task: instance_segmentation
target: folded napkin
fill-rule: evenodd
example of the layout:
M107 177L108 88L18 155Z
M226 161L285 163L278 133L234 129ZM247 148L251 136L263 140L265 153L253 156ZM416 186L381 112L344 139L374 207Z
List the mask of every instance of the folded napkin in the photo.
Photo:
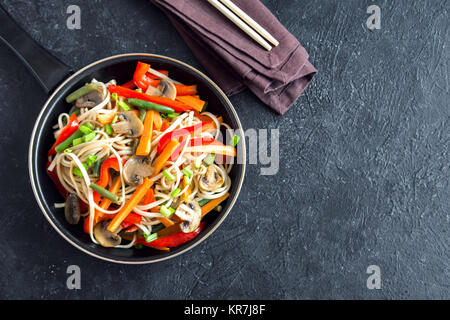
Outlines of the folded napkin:
M233 0L233 2L276 38L280 44L269 51L263 48L218 11L205 0L150 0L164 12L211 77L228 96L238 93L247 87L263 102L280 114L284 114L297 99L315 75L317 71L308 60L308 54L295 37L287 31L266 7L259 0Z

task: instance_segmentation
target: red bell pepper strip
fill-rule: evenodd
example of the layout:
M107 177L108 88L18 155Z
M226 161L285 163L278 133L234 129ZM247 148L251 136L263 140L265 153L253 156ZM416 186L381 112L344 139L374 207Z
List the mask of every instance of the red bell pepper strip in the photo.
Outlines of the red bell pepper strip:
M160 81L161 80L155 79L153 78L155 77L150 77L148 71L150 69L150 65L140 62L138 62L133 78L133 83L144 91L146 91L150 85L155 87L159 85Z
M186 144L187 139L185 137L182 141L173 152L171 156L170 155L169 160L175 162L178 158L181 152Z
M134 80L132 80L126 83L121 85L123 87L130 89L134 89L136 86L134 82Z
M175 100L165 97L157 97L138 92L130 89L115 85L112 84L107 87L111 93L116 93L120 96L127 98L133 98L147 101L151 102L172 108L176 112L180 112L191 111L193 108L179 101Z
M57 188L57 189L61 195L65 198L67 198L68 194L67 190L64 188L59 179L56 168L55 168L51 171L48 170L49 166L50 166L51 162L47 162L46 166L47 172L47 173L51 179L54 183Z
M107 188L106 187L109 183L110 179L110 175L109 170L112 169L116 171L120 171L119 164L119 163L116 157L112 157L107 159L102 163L102 165L100 169L100 175L99 180L95 183L98 185L103 188ZM99 201L101 197L101 195L95 191L94 192L94 201L98 204ZM122 166L124 165L126 160L122 158Z
M153 241L147 243L144 239L139 239L135 242L140 244L152 247L177 247L186 243L190 241L196 237L205 227L206 225L203 221L196 230L190 233L178 232L174 234L157 239Z
M201 122L189 127L184 128L169 132L164 135L160 140L157 147L157 153L160 154L164 148L167 143L172 139L180 138L180 137L184 138L186 136L190 134L192 136L201 131L203 132L215 128L214 123L212 122ZM178 145L178 149L182 150L180 149Z
M135 225L133 225L131 226L124 231L126 233L131 233L137 231L139 228Z
M142 215L137 214L132 212L132 213L129 214L121 224L122 228L125 229L135 224L137 224L141 223L142 219Z
M150 66L151 65L140 62L138 62L137 66L134 73L133 78L135 85L145 91L148 87L148 84L144 83L144 79L145 75L150 68Z
M163 120L162 123L160 131L162 132L168 129L170 125L168 121L167 120Z
M47 155L51 156L57 153L55 149L57 145L64 141L70 136L77 130L79 126L79 122L77 117L75 113L74 113L70 116L68 124L67 124L62 130L56 141L49 151Z

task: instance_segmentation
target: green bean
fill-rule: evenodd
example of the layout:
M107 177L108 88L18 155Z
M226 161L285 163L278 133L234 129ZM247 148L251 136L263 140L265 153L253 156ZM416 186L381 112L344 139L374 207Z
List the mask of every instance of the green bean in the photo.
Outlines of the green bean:
M163 113L167 113L169 114L174 113L174 109L171 108L166 106L161 105L151 102L143 100L132 98L128 98L127 101L130 104L137 107L147 109L154 110Z
M73 140L74 140L83 136L83 132L78 129L77 131L76 131L70 136L65 140L59 144L55 147L56 152L62 152L72 144Z
M94 183L91 183L90 186L93 190L97 192L105 198L111 200L111 201L116 203L119 201L119 197L115 194L105 189Z
M90 84L86 84L86 85L78 89L70 94L66 97L66 101L67 103L71 103L75 101L79 98L89 93L96 89Z
M104 160L100 159L98 160L94 163L93 170L93 176L98 177L100 173L100 169L103 162L103 161Z
M165 226L162 223L152 226L152 232L155 233L165 228Z
M146 115L147 112L146 109L142 108L139 108L139 120L140 118L141 122L144 122Z
M198 200L198 204L201 206L205 205L206 204L211 200L209 199L203 199L199 201Z

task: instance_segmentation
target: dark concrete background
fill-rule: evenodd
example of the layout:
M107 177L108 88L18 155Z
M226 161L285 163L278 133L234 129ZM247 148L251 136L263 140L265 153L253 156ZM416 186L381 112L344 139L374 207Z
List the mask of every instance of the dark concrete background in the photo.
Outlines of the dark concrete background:
M83 298L205 299L252 298L256 299L449 298L450 285L449 116L450 81L449 20L450 1L369 1L309 0L287 1L265 0L265 4L302 43L319 72L313 83L285 116L277 116L247 91L231 98L245 128L280 128L281 171L275 176L260 176L260 165L249 165L240 197L228 218L208 240L184 255L162 263L140 266L115 265L91 258L68 244L50 227L35 202L29 183L27 160L29 138L34 120L47 97L29 72L5 45L0 45L0 177L1 212L0 217L0 298ZM168 55L202 69L185 44L158 9L145 0L112 1L22 1L0 0L0 4L43 46L76 69L100 58L125 52L147 52ZM82 274L82 289L74 292L66 288L66 268L72 264L80 265ZM382 30L370 31L365 26L369 4L378 4L382 11ZM66 9L71 3L81 6L82 30L67 30ZM379 265L382 273L382 290L368 290L366 268L372 264Z

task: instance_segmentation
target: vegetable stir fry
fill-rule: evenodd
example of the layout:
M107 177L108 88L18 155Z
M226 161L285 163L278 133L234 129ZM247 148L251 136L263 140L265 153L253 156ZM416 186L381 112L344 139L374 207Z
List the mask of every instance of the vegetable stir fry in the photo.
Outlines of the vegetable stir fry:
M194 239L206 225L202 220L208 212L222 210L221 203L228 199L231 182L229 175L233 161L226 161L236 156L236 145L239 141L238 136L233 137L231 145L226 145L219 141L221 127L232 129L219 117L204 110L208 104L199 97L196 85L184 85L170 78L167 70L153 70L147 63L138 62L131 81L119 86L114 80L104 83L94 80L67 96L66 103L73 105L69 112L60 114L54 128L55 142L48 153L47 172L66 201L54 206L63 209L68 224L81 224L93 242L105 247L127 248L147 246L159 250L169 251Z

